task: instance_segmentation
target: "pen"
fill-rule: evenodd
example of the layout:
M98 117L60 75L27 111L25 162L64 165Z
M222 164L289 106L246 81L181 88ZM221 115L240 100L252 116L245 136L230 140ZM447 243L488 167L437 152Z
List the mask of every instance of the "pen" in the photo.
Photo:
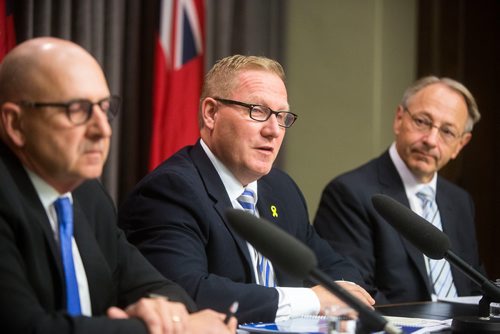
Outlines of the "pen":
M228 324L229 321L232 316L234 316L238 309L239 305L238 301L236 301L232 303L227 312L226 315L224 322L226 324Z

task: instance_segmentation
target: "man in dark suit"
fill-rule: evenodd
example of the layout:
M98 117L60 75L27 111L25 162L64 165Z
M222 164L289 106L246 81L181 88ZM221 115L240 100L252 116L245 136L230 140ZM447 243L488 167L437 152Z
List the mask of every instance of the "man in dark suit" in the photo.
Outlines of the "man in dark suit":
M126 239L116 225L116 214L113 203L96 178L100 176L108 152L111 129L109 121L118 111L118 100L110 94L103 72L97 62L84 49L69 41L46 37L27 41L14 48L4 59L0 67L0 269L0 318L3 333L229 333L235 331L236 319L232 319L230 327L223 324L224 315L209 310L188 315L186 308L195 309L194 303L181 287L161 276Z
M339 304L339 300L319 286L304 288L304 282L292 279L270 263L230 228L224 215L226 208L247 209L276 224L311 247L319 258L319 267L338 280L360 281L359 272L331 249L325 241L320 239L308 221L306 204L299 189L287 174L272 167L287 129L297 119L289 110L283 70L280 64L268 58L236 55L222 59L207 74L203 88L200 109L201 141L179 151L141 181L119 209L119 222L129 238L160 272L184 287L201 308L210 307L220 311L225 310L234 300L239 302L238 319L243 322L280 320L294 314L318 314L326 306ZM342 282L343 286L367 304L373 304L373 299L357 284ZM251 197L253 202L244 202Z
M479 270L480 262L475 238L474 207L471 197L462 189L442 178L436 173L451 159L456 158L462 148L470 141L473 125L480 117L474 98L462 84L448 78L424 77L407 89L401 103L397 109L393 126L396 141L379 157L356 169L337 177L325 187L315 219L314 225L319 234L330 241L333 248L352 260L361 271L368 290L379 304L430 300L439 297L449 297L475 294L479 292L471 281L454 268L441 270L443 278L448 272L446 289L436 288L431 275L439 276L433 263L393 229L375 210L371 202L371 196L379 193L389 195L425 218L421 192L429 188L435 195L438 211L433 214L434 221L440 220L442 229L450 238L453 251Z

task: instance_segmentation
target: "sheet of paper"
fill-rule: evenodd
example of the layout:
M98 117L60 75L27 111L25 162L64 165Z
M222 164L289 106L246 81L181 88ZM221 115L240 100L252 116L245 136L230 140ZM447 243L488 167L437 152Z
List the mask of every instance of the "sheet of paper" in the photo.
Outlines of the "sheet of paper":
M300 316L298 317L293 317L287 320L281 321L274 323L261 323L243 324L239 326L239 330L246 330L253 333L286 333L295 334L299 333L320 334L328 333L330 322L328 318L321 316ZM356 324L355 320L342 320L344 329L344 333L351 334L355 333Z
M438 301L449 302L454 303L467 304L474 305L478 305L480 300L483 297L481 296L462 296L464 297L444 298L439 298Z
M328 333L328 321L323 317L317 317L305 316L303 317L292 318L288 320L274 323L256 323L240 325L238 334L253 333L279 333L296 334L300 333L317 334L324 334ZM417 333L415 334L429 333L451 327L451 319L445 320L441 320L418 318L397 317L393 316L385 316L386 319L396 326L402 328L404 333ZM355 321L350 320L340 333L352 334L355 333L356 327Z
M419 334L438 332L442 330L451 328L452 319L441 320L420 318L399 317L393 316L385 316L385 318L393 324L399 327L403 327L404 333Z
M451 319L443 320L430 319L420 318L400 317L394 316L384 316L387 320L393 324L398 326L417 327L428 327L439 326L443 325L450 326L451 324Z

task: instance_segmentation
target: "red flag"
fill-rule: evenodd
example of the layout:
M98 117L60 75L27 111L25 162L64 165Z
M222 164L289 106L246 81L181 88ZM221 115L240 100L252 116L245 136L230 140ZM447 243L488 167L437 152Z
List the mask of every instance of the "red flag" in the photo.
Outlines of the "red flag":
M8 52L8 51L14 47L16 42L15 37L15 32L12 11L12 4L10 0L0 0L0 62Z
M204 0L163 0L161 4L160 29L155 50L155 73L153 93L153 118L150 160L149 167L152 169L183 146L193 144L199 136L199 131L197 115L203 77L204 53Z

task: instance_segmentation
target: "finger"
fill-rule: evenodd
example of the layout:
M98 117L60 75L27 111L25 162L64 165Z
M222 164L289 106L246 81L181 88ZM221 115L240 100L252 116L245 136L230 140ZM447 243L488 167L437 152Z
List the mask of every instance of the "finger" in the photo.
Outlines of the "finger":
M169 302L167 306L166 302L162 304L162 312L166 318L169 318L170 324L171 332L175 334L180 334L185 333L187 328L188 314L186 309L184 305L179 303Z
M168 302L164 301L158 301L162 316L164 333L171 333L178 334L185 333L187 329L187 324L189 315L186 308L183 304L175 302Z
M373 308L371 301L372 301L371 297L367 297L362 291L358 290L350 290L349 292L357 299L368 307Z
M183 333L185 332L188 315L187 309L183 304L176 302L169 302L167 298L161 295L150 295L150 301L158 314L160 320L160 324L161 332L165 334L172 334Z
M360 296L359 299L360 299L370 306L372 306L375 302L375 301L367 291L362 288L358 286L356 290L356 293Z
M238 323L237 318L233 316L234 317L231 317L227 325L228 329L229 329L230 333L235 333L237 328Z
M231 318L228 324L224 324L225 315L221 313L216 312L212 310L205 309L201 311L194 313L189 316L189 325L190 333L219 334L226 334L230 333L234 334L236 330L237 322L234 317Z
M126 308L126 312L129 316L136 317L142 320L145 324L148 330L148 334L163 334L163 324L161 315L158 311L156 306L152 299L148 298L143 298Z
M366 304L370 306L374 304L376 302L375 301L367 291L360 286L352 282L346 281L337 281L338 284L343 288L347 290L352 294L357 295L360 300Z
M111 307L107 309L107 316L112 319L124 319L129 318L129 317L125 311L117 307Z
M368 300L370 301L374 299L371 296L365 289L358 285L355 285L356 289L355 290L362 295Z
M165 334L170 334L174 333L174 327L172 318L172 314L170 314L170 310L167 296L153 293L150 293L147 299L151 306L157 314L159 321L159 329L160 333Z
M216 317L223 321L225 320L226 316L226 314L215 311L211 309L206 309L202 311L208 313L215 315L214 316Z

